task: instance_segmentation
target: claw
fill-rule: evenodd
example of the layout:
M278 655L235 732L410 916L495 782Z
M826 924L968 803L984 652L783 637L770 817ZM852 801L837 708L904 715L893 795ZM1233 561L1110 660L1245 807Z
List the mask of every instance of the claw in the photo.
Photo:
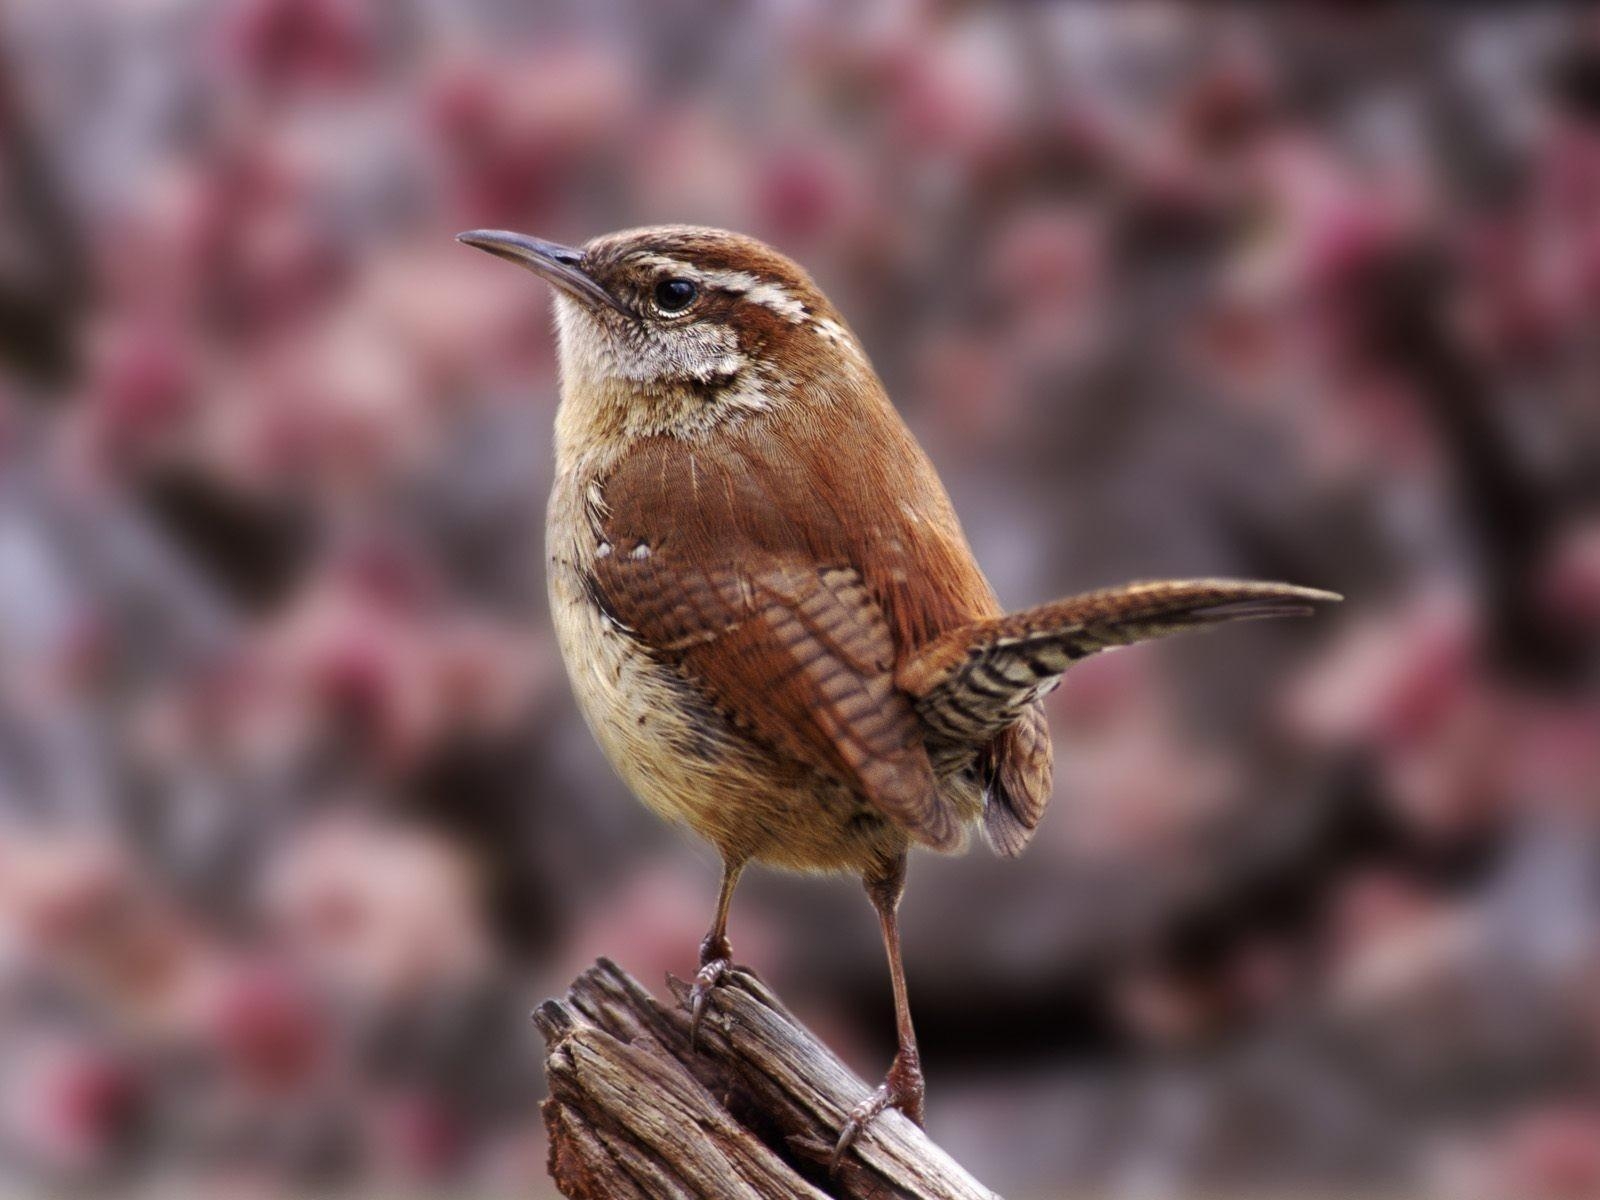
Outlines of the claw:
M844 1158L861 1134L886 1108L898 1109L920 1127L923 1121L923 1105L925 1090L920 1066L913 1056L897 1057L886 1079L867 1099L853 1108L846 1119L829 1160L829 1175L837 1175Z
M691 1016L690 1027L690 1051L697 1051L698 1034L711 992L732 967L728 958L714 958L704 963L696 974L689 998Z
M863 1130L890 1104L887 1086L880 1085L868 1099L852 1109L842 1128L829 1160L829 1176L836 1176L845 1156L854 1144Z

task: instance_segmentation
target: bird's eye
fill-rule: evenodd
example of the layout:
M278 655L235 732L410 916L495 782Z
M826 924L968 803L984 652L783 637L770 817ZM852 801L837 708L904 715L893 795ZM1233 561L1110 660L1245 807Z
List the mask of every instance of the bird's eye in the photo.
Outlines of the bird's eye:
M695 284L689 280L680 278L668 278L657 283L654 290L654 302L662 312L673 313L683 310L697 297L698 290Z

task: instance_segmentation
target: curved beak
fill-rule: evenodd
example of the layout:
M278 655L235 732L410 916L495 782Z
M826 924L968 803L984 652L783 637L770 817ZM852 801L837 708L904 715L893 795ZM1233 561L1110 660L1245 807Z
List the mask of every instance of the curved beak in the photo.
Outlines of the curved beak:
M457 235L457 241L523 266L539 275L569 295L590 307L604 305L626 315L627 309L582 269L583 251L515 232L495 230L473 230Z

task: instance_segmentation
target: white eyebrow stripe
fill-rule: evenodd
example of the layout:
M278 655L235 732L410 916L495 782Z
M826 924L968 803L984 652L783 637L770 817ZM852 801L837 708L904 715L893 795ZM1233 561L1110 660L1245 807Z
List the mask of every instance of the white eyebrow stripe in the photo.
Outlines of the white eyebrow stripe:
M762 305L784 317L792 323L798 323L804 320L807 314L804 304L780 285L770 282L759 282L744 293L745 300Z
M638 254L633 260L650 268L674 273L693 280L706 287L721 289L741 296L747 301L761 305L795 324L805 320L807 314L804 304L782 285L747 272L734 270L705 270L683 261L657 254Z
M686 269L692 272L697 279L706 285L736 293L745 294L762 285L763 281L759 277L747 272L732 270L703 270L691 267Z
M646 267L659 270L686 273L695 273L694 269L686 262L666 256L650 253L640 252L625 256L627 261L637 263Z
M706 285L742 295L746 301L764 306L794 323L802 322L807 314L803 303L779 283L763 279L748 272L725 270L697 272L699 280Z
M830 318L819 318L814 323L816 330L821 337L828 341L837 345L854 345L854 339L842 325Z

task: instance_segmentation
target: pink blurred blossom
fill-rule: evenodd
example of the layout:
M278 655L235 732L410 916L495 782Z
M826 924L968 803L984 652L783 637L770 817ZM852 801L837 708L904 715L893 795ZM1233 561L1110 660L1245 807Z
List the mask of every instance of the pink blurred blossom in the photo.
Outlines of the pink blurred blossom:
M230 963L216 971L203 990L201 1025L207 1041L215 1047L224 1063L248 1087L267 1095L290 1093L304 1087L315 1074L327 1052L330 1029L322 1007L305 982L285 963L262 958Z
M511 225L539 229L548 228L579 165L607 152L638 101L629 65L619 56L590 43L548 48L512 66L468 59L450 64L432 83L427 103L428 121L436 135L443 168L456 197L454 206L465 226Z
M242 77L254 86L272 92L300 85L352 87L363 82L371 70L376 51L378 5L368 0L246 0L225 10L216 35L221 67Z
M145 1094L144 1083L132 1063L116 1051L90 1041L52 1039L35 1047L10 1075L4 1099L0 1101L0 1129L34 1169L59 1177L85 1176L109 1166L139 1117Z
M288 952L337 987L373 1006L398 1005L463 987L480 980L492 958L479 912L480 882L468 858L440 836L417 828L367 817L344 816L315 823L281 851L270 868L263 902L273 928Z
M384 1098L375 1107L370 1135L375 1143L380 1163L395 1179L408 1181L438 1179L459 1167L468 1147L468 1133L464 1123L443 1096L424 1092L412 1091Z
M1585 1107L1554 1107L1535 1113L1518 1122L1505 1138L1503 1170L1508 1193L1522 1200L1586 1200L1600 1194L1600 1113Z

